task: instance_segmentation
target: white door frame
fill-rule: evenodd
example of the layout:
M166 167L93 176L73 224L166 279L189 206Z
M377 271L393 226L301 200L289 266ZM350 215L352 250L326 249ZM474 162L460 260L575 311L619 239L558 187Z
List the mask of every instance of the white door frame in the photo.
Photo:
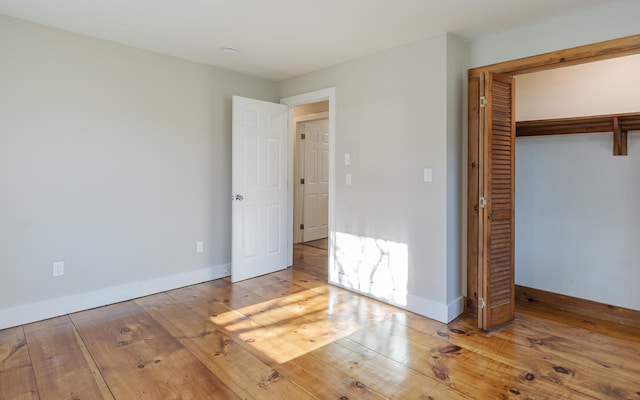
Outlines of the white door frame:
M289 106L289 137L293 140L289 140L288 159L288 224L289 228L288 233L288 265L293 265L293 172L294 168L293 161L294 151L295 125L293 111L293 107L300 105L329 100L329 181L328 228L329 232L328 237L328 243L329 255L328 253L329 270L333 270L335 263L335 126L336 104L335 87L311 92L302 94L281 99L280 103Z

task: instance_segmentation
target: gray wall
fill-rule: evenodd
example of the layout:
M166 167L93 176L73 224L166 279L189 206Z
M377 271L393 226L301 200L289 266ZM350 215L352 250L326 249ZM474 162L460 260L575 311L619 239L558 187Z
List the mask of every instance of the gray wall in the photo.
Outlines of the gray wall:
M271 101L278 101L276 83L5 17L0 16L0 203L0 327L72 308L93 306L182 283L222 276L230 263L231 96L235 94ZM65 276L52 278L52 262L65 261ZM204 241L204 253L196 254L196 241Z
M300 77L283 81L279 83L281 98L329 87L336 87L336 257L342 275L331 277L336 283L405 307L436 319L449 320L458 315L462 308L460 281L460 163L462 128L462 85L466 47L454 36L443 34L436 37L375 54ZM423 170L426 166L433 169L433 183L423 183ZM351 153L352 165L344 166L344 153ZM345 173L352 173L352 186L345 185Z

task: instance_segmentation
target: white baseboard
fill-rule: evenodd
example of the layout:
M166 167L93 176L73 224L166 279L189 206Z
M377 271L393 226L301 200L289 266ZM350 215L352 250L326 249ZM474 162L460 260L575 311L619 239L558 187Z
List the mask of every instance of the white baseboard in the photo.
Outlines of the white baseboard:
M448 304L448 312L447 323L452 321L459 316L463 314L464 310L464 296L460 296Z
M143 281L139 281L97 290L85 293L51 299L0 310L0 329L7 328L81 311L129 300L140 297L228 276L227 271L230 271L230 264L224 264L197 270Z
M406 304L401 304L388 299L378 297L371 294L363 292L351 287L346 286L337 281L330 281L331 284L362 295L373 298L384 303L389 304L443 323L448 323L463 313L464 309L464 298L461 296L448 304L441 303L421 297L409 294L406 295Z
M407 310L438 321L447 324L463 313L464 309L464 298L461 296L448 304L441 303L431 300L409 294L407 296Z

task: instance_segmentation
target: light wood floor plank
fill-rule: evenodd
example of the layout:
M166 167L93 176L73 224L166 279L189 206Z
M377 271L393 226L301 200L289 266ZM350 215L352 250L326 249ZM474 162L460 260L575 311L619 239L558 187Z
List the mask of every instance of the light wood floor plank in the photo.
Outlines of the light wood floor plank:
M237 397L219 378L212 374L186 349L151 317L133 302L126 302L79 313L71 316L79 332L116 399L232 399Z
M611 354L605 355L596 347L582 340L580 348L572 347L578 343L560 338L551 331L539 332L529 329L523 330L518 328L516 323L495 332L487 333L478 331L470 321L463 318L450 325L448 331L444 329L438 332L438 336L445 338L450 343L457 345L510 366L528 371L529 379L542 379L570 389L580 394L596 398L627 399L636 396L632 377L638 377L637 367L632 375L628 375L620 365L620 356ZM640 362L625 359L624 364L637 366ZM611 364L605 366L602 360L606 360Z
M275 368L281 375L286 377L292 381L305 388L314 396L319 399L387 399L371 388L354 378L350 371L343 371L336 369L334 365L327 363L322 360L307 353L302 355L283 364L278 364Z
M39 399L38 391L23 327L23 326L0 330L0 399L7 399L26 400Z
M342 339L312 353L313 356L326 360L327 363L340 370L347 371L363 384L392 399L449 399L454 400L471 398L430 377L424 375L410 368L403 364L370 349L365 346L350 339Z
M585 331L605 334L608 337L620 339L626 342L634 342L640 345L640 336L638 333L639 328L635 326L618 324L614 322L601 320L594 318L589 318L582 315L571 314L570 312L548 307L541 303L535 302L531 302L517 301L517 309L522 312L527 311L523 315L534 317L538 320L542 319L551 324L556 322L562 325L580 328Z
M414 329L400 325L392 325L390 321L385 322L364 332L359 332L348 338L405 365L429 377L434 378L456 390L473 398L500 398L518 396L525 398L574 399L587 398L566 387L549 383L540 379L526 380L528 371L523 368L515 368L507 364L501 363L490 357L486 357L460 346L450 344L438 338L432 337ZM505 351L513 351L513 348L505 349L496 348L496 352ZM382 335L387 335L388 340L381 340Z
M255 399L299 399L312 398L309 394L283 377L277 372L262 362L236 343L219 329L207 318L210 314L209 301L204 297L190 294L184 297L184 303L169 295L161 294L135 300L187 348L214 374L224 381L236 393L242 398ZM208 310L208 312L199 315L189 309ZM184 291L174 291L174 296L186 293ZM218 309L214 304L215 313Z
M218 321L221 330L226 330L237 343L249 350L280 374L297 383L317 398L380 398L375 392L359 383L349 375L336 370L329 365L323 365L323 361L313 358L312 364L305 364L306 355L315 348L323 346L321 339L311 339L316 335L327 338L326 332L307 326L310 309L304 307L308 306L326 310L326 299L317 300L322 297L319 293L309 291L293 293L283 298L267 300L260 304L254 304L223 316L219 308L225 306L207 292L207 285L196 285L200 295L189 288L169 292L171 296L181 300L185 306L198 312L202 318L213 315L212 321ZM320 305L313 306L314 301L320 301Z
M289 280L282 279L273 274L269 274L261 277L250 279L237 283L236 285L266 299L277 299L284 296L288 296L294 293L306 290L306 288L295 283Z
M25 334L28 344L41 400L74 399L114 399L98 371L93 361L86 352L85 346L76 333L76 331L68 315L31 324L25 325Z
M358 330L366 329L371 321L380 320L386 316L381 303L338 288L325 288L321 290L301 290L297 287L289 296L275 295L281 288L267 288L262 289L262 294L271 299L239 309L234 310L237 314L230 320L219 317L211 320L222 329L254 347L256 351L262 352L271 366L274 362L280 364L312 351L340 338L345 337ZM208 295L205 285L199 285L197 289ZM331 293L329 297L322 293Z
M228 278L224 278L191 286L197 289L203 289L208 295L221 302L229 309L241 309L241 308L264 302L266 299L237 285L233 285Z
M273 275L283 279L289 280L298 285L306 288L311 289L319 287L324 287L327 285L327 281L326 276L322 278L307 273L302 271L295 268L287 268L287 269L274 273Z

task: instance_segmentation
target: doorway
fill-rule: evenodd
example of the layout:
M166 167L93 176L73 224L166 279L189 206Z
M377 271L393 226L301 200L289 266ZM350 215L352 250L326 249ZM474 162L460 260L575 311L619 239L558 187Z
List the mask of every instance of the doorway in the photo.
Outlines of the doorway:
M488 330L513 319L515 298L514 267L514 242L515 228L513 215L515 198L513 168L513 155L515 151L515 119L512 114L514 100L511 79L515 75L640 53L640 35L619 39L473 69L469 70L468 180L467 231L467 311L478 316L478 327ZM496 199L501 206L501 210L492 210ZM501 134L492 139L494 129L499 129ZM493 223L498 211L500 215L499 222ZM494 103L505 109L494 110ZM509 222L504 222L502 217L509 217ZM494 158L493 154L500 154L500 158ZM500 196L494 200L494 192Z
M281 103L289 106L289 124L290 138L289 142L288 183L289 203L288 210L288 250L289 256L288 265L293 265L293 256L294 232L299 231L300 226L294 224L295 216L294 194L295 190L296 150L296 116L294 115L296 107L303 106L299 110L308 110L301 113L309 115L318 114L319 119L326 119L327 129L326 139L328 150L326 155L327 173L327 185L326 227L327 233L326 237L328 252L327 270L332 271L335 265L335 169L335 87L316 91L281 99ZM314 110L312 104L323 103L327 111ZM315 119L312 115L311 120Z
M315 243L326 250L328 239L329 151L329 133L328 100L294 107L295 140L294 149L294 243Z

